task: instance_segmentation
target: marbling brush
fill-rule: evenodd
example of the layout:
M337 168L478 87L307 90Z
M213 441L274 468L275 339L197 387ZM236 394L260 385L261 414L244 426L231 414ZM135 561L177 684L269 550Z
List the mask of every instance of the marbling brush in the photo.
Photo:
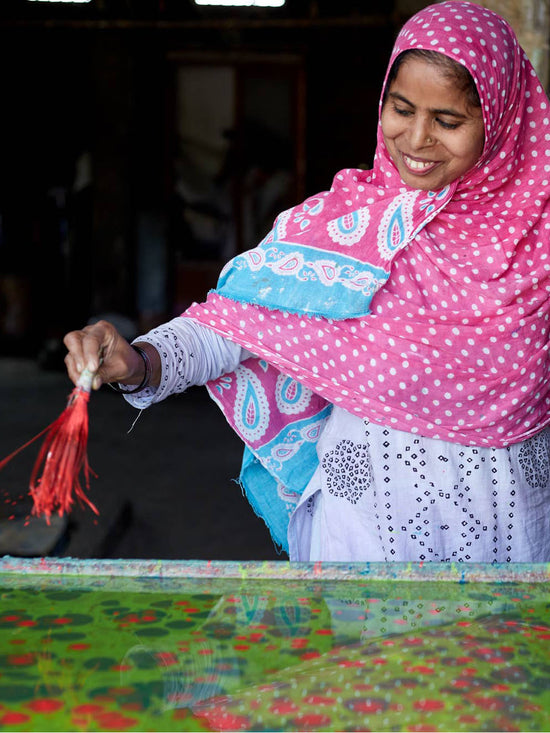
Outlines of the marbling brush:
M56 511L60 516L70 511L75 499L88 506L98 515L98 510L86 495L81 483L80 474L83 473L85 488L89 489L90 474L95 475L88 462L87 452L88 432L88 404L94 375L85 368L78 382L69 396L66 407L57 419L29 441L0 462L0 470L17 454L45 434L45 438L32 471L30 481L30 491L33 501L32 515L44 516L48 522L50 517Z

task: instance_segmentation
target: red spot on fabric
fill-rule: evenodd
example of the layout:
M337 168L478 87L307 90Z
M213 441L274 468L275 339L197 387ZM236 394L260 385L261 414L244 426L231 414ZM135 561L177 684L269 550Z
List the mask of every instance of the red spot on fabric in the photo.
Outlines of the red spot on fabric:
M35 660L35 655L31 653L24 653L26 654L14 655L8 655L7 659L8 663L12 665L23 666L32 665Z
M338 663L338 667L347 668L351 668L364 667L366 663L364 660L343 660Z
M72 623L72 619L67 617L62 617L54 619L53 618L53 623L60 625L63 625Z
M304 703L311 705L334 705L336 702L335 698L319 695L309 695L304 698Z
M29 703L27 706L35 712L39 712L44 713L54 712L60 709L64 706L63 702L59 700L47 698L43 698L41 699L36 699Z
M310 714L305 714L299 715L292 719L292 723L298 726L300 730L312 730L327 726L331 723L331 719L328 715L312 713Z
M477 706L486 710L494 711L503 709L505 706L505 702L501 699L494 697L484 696L471 694L467 696L468 701Z
M250 722L248 717L231 714L217 710L213 710L204 715L210 727L215 730L220 731L250 730ZM203 718L203 713L198 716Z
M424 639L423 639L419 637L408 637L403 641L407 644L412 645L420 645L424 644Z
M22 645L26 643L26 640L22 639L13 639L8 642L12 645Z
M140 619L139 618L136 614L130 614L126 616L120 621L124 621L126 623L139 623Z
M138 724L138 719L127 717L119 713L113 712L108 712L96 716L95 720L100 727L112 731L122 731L132 727Z
M116 664L118 665L113 665L111 668L112 671L117 671L121 672L128 671L132 669L132 666L127 664Z
M331 629L325 628L323 629L319 629L315 631L315 634L320 635L333 635L333 631Z
M372 664L379 665L384 665L388 663L386 659L379 657L375 658L374 657L371 661Z
M264 634L260 632L254 632L249 634L249 638L251 642L256 643L260 641L264 638Z
M308 639L304 638L293 638L291 642L291 647L295 649L299 648L303 648L307 646L308 644Z
M320 652L315 651L312 651L308 652L303 653L305 654L300 655L300 659L304 660L313 659L321 656Z
M382 702L369 700L358 700L352 702L352 709L357 712L368 714L373 714L378 713L384 711L385 706Z
M197 654L202 655L211 655L214 653L212 649L208 648L206 649L202 649L198 650Z
M290 700L280 700L275 703L269 708L270 712L277 715L284 715L293 713L298 711L299 707L295 703Z
M245 644L238 644L233 646L233 648L238 651L244 651L249 649L250 648L249 645Z
M30 716L23 713L15 712L8 712L0 717L0 725L16 725L20 724L25 723L30 720Z
M177 656L169 652L159 652L155 654L155 658L164 666L173 666L179 664L179 661Z
M441 700L433 699L423 699L414 702L413 706L416 710L424 712L429 711L441 710L445 707L445 703Z
M21 616L15 615L9 615L1 618L0 617L0 622L14 622L19 620Z
M95 704L90 703L86 703L75 706L72 710L73 713L80 714L87 714L91 715L104 712L103 706Z
M68 646L69 649L75 651L83 651L91 648L91 645L86 643L73 643Z
M459 716L458 721L462 723L469 724L474 724L474 725L478 723L478 719L476 716L467 714L462 714L464 715Z
M406 667L406 671L410 673L429 674L434 674L434 668L423 665L414 665L416 666Z
M89 727L90 721L90 716L83 716L72 714L71 717L71 723L74 729L77 730L81 729L85 730Z
M467 679L455 679L451 681L451 685L454 687L459 689L462 688L470 687L472 683Z

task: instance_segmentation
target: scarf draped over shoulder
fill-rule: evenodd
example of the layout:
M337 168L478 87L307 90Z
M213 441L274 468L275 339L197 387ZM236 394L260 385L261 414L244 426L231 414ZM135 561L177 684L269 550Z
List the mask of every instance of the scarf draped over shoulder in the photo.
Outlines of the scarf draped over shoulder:
M208 386L210 392L246 445L241 479L251 503L268 524L277 543L285 547L288 516L316 467L315 442L334 404L365 419L400 430L467 445L504 447L533 435L550 422L549 344L548 333L550 274L549 220L550 162L550 110L547 95L510 27L499 15L472 3L452 0L427 7L406 22L396 41L387 70L402 51L415 48L437 51L459 62L472 73L481 99L485 133L484 152L475 167L443 190L428 192L406 188L387 152L379 124L373 169L339 171L328 190L279 215L272 230L256 248L235 257L221 272L217 289L183 314L241 345L256 355Z

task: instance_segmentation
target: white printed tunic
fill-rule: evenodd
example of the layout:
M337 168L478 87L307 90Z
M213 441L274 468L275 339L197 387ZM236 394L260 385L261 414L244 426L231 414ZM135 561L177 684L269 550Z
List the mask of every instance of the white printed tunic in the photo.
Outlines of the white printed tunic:
M550 562L550 433L548 429L521 443L504 448L472 447L415 435L369 422L335 406L317 445L319 465L291 517L288 536L291 561L391 561ZM144 408L192 385L202 384L232 370L250 354L232 342L187 319L177 318L137 339L154 344L162 358L161 386L125 398L137 408Z

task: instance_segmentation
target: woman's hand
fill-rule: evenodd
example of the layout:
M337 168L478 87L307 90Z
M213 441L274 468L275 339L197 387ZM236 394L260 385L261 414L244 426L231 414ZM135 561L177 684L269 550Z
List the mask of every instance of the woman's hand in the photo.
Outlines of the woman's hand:
M69 377L76 384L83 369L86 368L95 375L91 387L96 391L103 383L118 382L130 385L140 383L144 374L144 363L141 357L111 323L103 320L79 330L70 332L64 338L64 343L69 352L65 358L65 363Z

